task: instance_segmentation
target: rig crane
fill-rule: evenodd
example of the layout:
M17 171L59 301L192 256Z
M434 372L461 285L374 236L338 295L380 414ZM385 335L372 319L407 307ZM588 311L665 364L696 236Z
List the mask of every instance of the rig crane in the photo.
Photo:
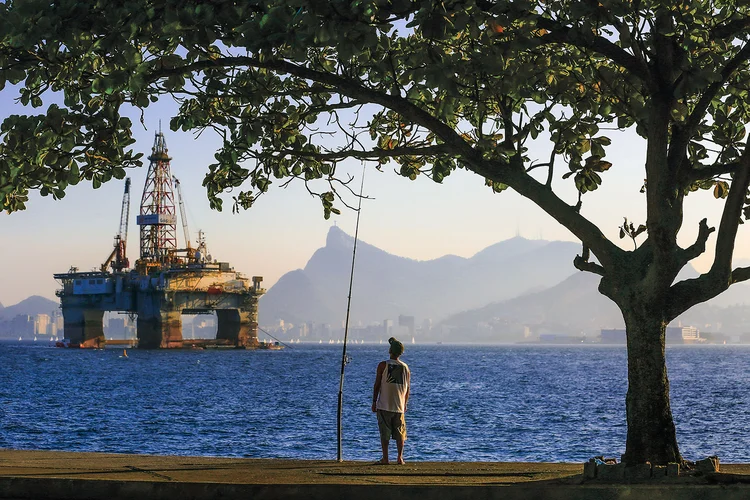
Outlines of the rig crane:
M187 257L190 262L194 259L194 252L191 246L187 219L184 204L180 183L178 179L173 176L173 182L177 195L180 214L186 248Z
M126 178L124 192L122 202L119 230L114 240L114 248L112 252L106 260L101 266L101 272L107 272L107 268L111 265L113 271L120 272L129 267L129 262L126 255L126 249L128 229L128 222L130 203L130 178Z

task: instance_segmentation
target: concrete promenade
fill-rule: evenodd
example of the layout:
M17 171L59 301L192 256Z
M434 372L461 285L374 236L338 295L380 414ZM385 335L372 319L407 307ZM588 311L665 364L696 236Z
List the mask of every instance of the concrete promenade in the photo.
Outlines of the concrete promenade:
M660 479L638 484L610 484L595 480L583 481L581 464L541 463L512 463L414 462L403 465L378 466L360 462L350 462L160 456L37 451L0 450L0 498L52 500L129 499L199 500L206 499L337 499L374 500L398 499L439 500L527 499L538 500L674 499L729 500L750 498L750 465L722 465L720 474Z

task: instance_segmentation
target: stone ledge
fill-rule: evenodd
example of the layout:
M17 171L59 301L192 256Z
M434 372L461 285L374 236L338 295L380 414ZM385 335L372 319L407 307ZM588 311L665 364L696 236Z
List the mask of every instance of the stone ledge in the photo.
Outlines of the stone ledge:
M161 456L9 450L0 450L0 499L73 500L165 500L252 499L271 500L279 499L332 500L341 498L361 500L522 500L598 500L605 498L616 500L736 500L750 498L750 465L726 465L727 473L710 473L638 482L621 482L585 481L581 464L551 463L439 462L415 462L402 466L375 466L370 463L298 460L246 459L214 457Z

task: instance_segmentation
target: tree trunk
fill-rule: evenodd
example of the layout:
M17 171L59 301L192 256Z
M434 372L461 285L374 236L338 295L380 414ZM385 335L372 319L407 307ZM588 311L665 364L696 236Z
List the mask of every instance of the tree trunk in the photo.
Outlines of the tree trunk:
M623 310L627 333L628 375L628 389L626 399L627 432L626 449L623 460L628 466L647 462L664 465L670 462L682 462L678 448L674 422L670 406L669 387L665 358L665 336L666 324L652 308L644 304L635 304Z

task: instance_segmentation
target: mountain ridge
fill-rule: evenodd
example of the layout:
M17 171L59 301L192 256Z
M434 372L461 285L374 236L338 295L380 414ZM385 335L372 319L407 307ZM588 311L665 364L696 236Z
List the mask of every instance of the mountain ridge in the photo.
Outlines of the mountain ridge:
M602 328L625 328L624 321L618 307L613 302L598 291L599 276L578 271L558 284L547 289L503 301L490 303L480 308L460 312L443 320L439 325L457 332L471 332L477 329L477 325L483 325L485 338L497 341L522 341L529 335L534 336L545 333L575 336L596 336ZM745 318L750 317L750 306L746 303L727 306L722 305L735 298L725 298L720 295L706 302L698 304L681 315L671 323L695 326L705 332L742 334L750 330ZM687 279L699 274L690 264L680 275L680 279ZM733 285L730 289L737 287L735 297L747 294L746 289Z
M38 295L33 295L13 305L4 307L0 307L0 320L7 320L19 315L51 314L54 311L59 308L59 303Z
M418 322L427 319L438 320L459 311L514 297L524 292L551 286L574 272L572 261L581 246L571 242L535 240L516 237L492 245L467 258L453 255L447 255L428 260L418 260L391 254L362 240L358 241L351 311L352 321L370 324L404 315L415 316ZM296 280L303 281L308 293L306 300L319 305L322 310L315 321L336 325L344 319L351 267L351 260L354 238L334 225L329 229L324 246L316 250L303 268L292 271L300 276L290 277L285 275L260 299L260 324L271 324L281 321L300 321L301 315L292 311L309 309L309 305L289 298L299 293L292 287Z

